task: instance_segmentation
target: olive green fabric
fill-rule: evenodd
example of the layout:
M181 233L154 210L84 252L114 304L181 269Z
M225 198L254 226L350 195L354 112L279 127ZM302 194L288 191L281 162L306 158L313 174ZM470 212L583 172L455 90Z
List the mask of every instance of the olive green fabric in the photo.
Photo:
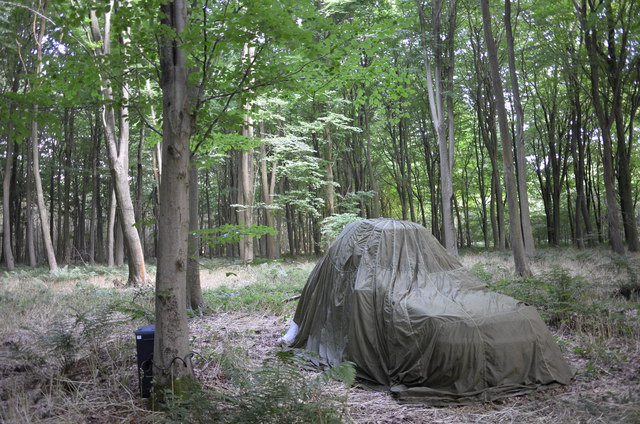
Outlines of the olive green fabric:
M347 360L356 363L358 378L372 387L389 389L402 401L442 404L487 401L508 395L523 393L556 383L568 384L573 375L548 330L535 309L507 296L495 293L462 267L458 260L447 252L425 228L415 223L386 219L359 221L348 225L313 270L304 289L294 317L299 330L291 345L317 353L322 363L333 366Z

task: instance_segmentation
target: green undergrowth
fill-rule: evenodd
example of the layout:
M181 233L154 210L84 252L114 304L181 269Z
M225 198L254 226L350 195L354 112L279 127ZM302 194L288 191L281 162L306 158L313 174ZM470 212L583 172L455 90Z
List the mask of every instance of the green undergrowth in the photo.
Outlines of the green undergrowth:
M45 267L30 267L23 265L18 265L14 271L10 272L3 271L3 277L6 279L18 279L22 281L61 282L88 280L98 276L117 278L126 278L128 274L128 270L126 266L116 267L111 267L100 265L71 264L63 266L54 271L50 271Z
M85 422L94 412L114 409L111 405L119 404L118 413L125 414L134 407L125 399L130 398L135 360L135 341L132 330L149 322L153 316L153 293L150 288L122 289L100 287L89 282L96 275L126 279L126 272L97 267L84 270L80 267L68 267L52 273L42 269L19 269L10 273L5 272L0 283L0 396L0 422L55 422L57 417L66 422Z
M203 294L205 301L208 306L207 312L217 313L234 311L239 312L284 315L290 313L295 307L294 298L301 293L311 268L297 264L283 265L279 263L255 265L252 269L256 274L256 282L240 287L233 287L226 285L213 289L205 290ZM232 271L227 275L235 275Z
M287 301L301 292L302 285L295 283L278 283L276 284L261 282L238 288L230 288L225 286L211 290L205 290L203 294L209 312L217 313L234 311L239 312L281 315L290 312L295 303Z
M559 265L552 265L545 270L531 277L523 278L498 272L494 273L491 264L476 263L471 269L474 274L489 285L490 289L510 296L536 307L545 321L553 327L566 328L576 332L606 337L618 335L631 337L639 335L637 321L634 311L637 311L638 304L615 295L626 280L617 273L614 281L608 281L612 288L602 289L604 276L598 280L579 274Z
M125 290L103 289L80 281L66 291L58 291L41 283L25 280L20 287L0 291L0 319L6 324L5 333L13 330L20 334L20 338L12 338L6 343L10 355L25 369L38 367L49 376L63 376L69 373L75 363L81 359L86 358L107 347L112 334L119 328L146 323L153 319L152 292L142 290Z
M353 384L355 377L355 369L352 363L343 363L320 374L304 372L306 360L295 355L290 351L280 351L264 360L259 368L253 371L240 371L235 365L231 373L242 375L236 377L236 390L232 393L203 389L195 391L186 399L170 398L164 415L160 422L173 424L189 422L194 424L215 422L236 423L341 423L345 407L346 396L328 395L323 388L332 380L342 381L348 388Z
M347 391L331 382L333 378L350 383L349 364L324 373L307 371L304 359L257 346L265 336L246 331L204 331L193 362L204 385L187 398L169 398L168 411L154 412L140 409L141 403L131 402L138 394L133 330L154 321L154 287L128 288L111 284L111 280L125 281L127 275L126 268L68 266L52 274L42 268L0 272L0 357L6 356L0 367L0 422L51 422L62 416L66 422L86 422L90 416L118 416L125 422L149 422L157 419L169 423L245 422L320 423L348 421ZM604 378L617 378L608 388L605 416L615 409L627 415L640 400L634 388L626 379L636 378L630 370L637 369L640 308L637 296L640 273L640 256L619 257L603 251L540 250L532 260L533 278L514 277L509 256L492 252L470 252L463 258L473 273L493 290L511 296L534 306L549 325L565 356L578 366L578 381L600 383ZM203 291L207 306L197 319L210 326L207 316L228 312L289 318L297 303L294 298L300 294L315 261L262 262L248 267L236 261L202 260L217 271L215 278L228 278L228 285ZM580 392L581 403L569 407L580 413L601 402L597 394ZM97 276L101 286L91 283ZM50 406L43 406L41 399L46 399ZM22 383L13 383L20 374Z

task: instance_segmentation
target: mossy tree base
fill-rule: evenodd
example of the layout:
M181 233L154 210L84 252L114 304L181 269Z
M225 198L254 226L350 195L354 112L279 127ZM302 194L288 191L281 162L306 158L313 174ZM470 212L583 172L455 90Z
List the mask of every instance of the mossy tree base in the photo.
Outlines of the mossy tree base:
M167 409L167 405L176 400L181 401L186 401L190 399L195 392L201 390L201 386L197 379L193 376L187 376L185 377L178 377L167 379L166 383L161 384L156 381L154 381L152 393L150 399L150 406L153 411Z

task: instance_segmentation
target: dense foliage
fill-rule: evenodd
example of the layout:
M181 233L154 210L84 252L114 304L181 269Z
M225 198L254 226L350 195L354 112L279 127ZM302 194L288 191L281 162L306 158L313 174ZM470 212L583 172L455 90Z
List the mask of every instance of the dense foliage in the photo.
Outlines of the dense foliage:
M319 253L336 223L360 217L386 216L420 221L444 242L446 214L453 214L456 245L507 248L509 231L499 133L480 10L471 0L429 2L354 0L297 1L201 0L190 9L188 29L181 35L190 68L189 80L194 90L192 148L199 175L198 235L220 234L202 245L200 255L239 255L237 242L252 235L260 239L252 248L260 256L275 258L281 253ZM127 166L136 224L146 258L156 256L162 122L158 42L169 30L160 24L160 2L156 0L1 2L0 146L5 158L3 172L4 259L9 251L18 262L45 261L45 247L37 212L33 174L40 173L54 251L59 262L123 262L125 255L120 215L112 196L114 167L106 158L104 111L115 110L114 128L128 157ZM636 205L638 200L637 108L640 103L639 3L627 0L524 2L511 5L510 19L506 22L503 3L493 1L490 8L513 143L521 128L525 162L516 174L526 177L532 232L537 245L573 243L580 247L608 242L616 230L630 250L638 250ZM452 212L443 213L443 157L451 154ZM505 21L512 31L515 80L510 75ZM110 33L98 40L91 32L91 22L104 29L110 20ZM522 123L517 120L514 84L519 88ZM431 95L443 104L439 121L430 102ZM260 229L250 230L255 225L274 227L278 234ZM32 151L35 136L39 151Z

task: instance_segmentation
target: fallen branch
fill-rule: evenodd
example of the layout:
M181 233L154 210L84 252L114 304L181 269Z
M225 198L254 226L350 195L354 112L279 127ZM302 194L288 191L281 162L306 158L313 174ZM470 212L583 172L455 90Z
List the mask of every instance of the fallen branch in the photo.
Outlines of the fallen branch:
M285 303L293 301L298 299L302 296L299 294L285 299L281 301L281 303Z

